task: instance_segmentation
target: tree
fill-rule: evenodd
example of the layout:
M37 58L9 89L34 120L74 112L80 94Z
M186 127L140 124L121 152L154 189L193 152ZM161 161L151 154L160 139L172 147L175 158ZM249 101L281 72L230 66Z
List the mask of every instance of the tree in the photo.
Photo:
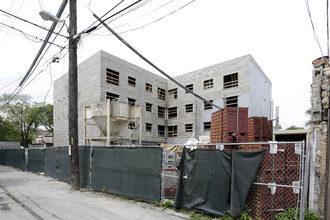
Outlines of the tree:
M4 94L0 97L0 101L2 102L0 111L5 119L13 128L13 133L17 139L19 138L21 143L24 147L28 147L28 144L32 142L33 136L36 132L38 127L43 126L48 129L52 128L52 115L49 119L50 111L53 108L48 105L45 105L45 103L31 102L32 98L28 95L17 95L9 102L11 96L8 94Z
M17 131L11 122L7 121L4 117L0 115L0 141L20 141L20 138L16 136Z
M294 125L293 125L289 127L285 130L296 130L305 129L302 127L298 127Z
M311 124L312 115L311 108L307 109L305 112L306 116L308 116L309 120L305 122L305 126L306 128L310 128Z

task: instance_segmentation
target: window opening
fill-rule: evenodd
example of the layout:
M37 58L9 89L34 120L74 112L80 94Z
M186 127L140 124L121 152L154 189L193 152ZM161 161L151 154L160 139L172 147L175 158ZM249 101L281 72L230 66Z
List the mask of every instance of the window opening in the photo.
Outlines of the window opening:
M223 77L224 85L223 84L224 89L226 88L237 87L238 85L238 73L232 73L234 74L227 75Z
M152 94L152 85L148 83L146 83L146 90L147 92L151 92Z
M172 108L168 108L168 118L176 118L177 116L177 107L170 107Z
M158 118L165 118L165 107L158 106Z
M152 132L152 124L150 123L146 123L146 131L148 132Z
M136 79L132 77L128 76L128 85L135 87L136 85Z
M193 124L185 124L185 132L193 132Z
M206 102L205 100L204 103L204 110L211 109L213 108L213 105L211 103L213 103L213 100L209 100L210 103Z
M185 104L185 109L186 113L193 112L193 104L187 104L186 106Z
M177 137L177 125L172 125L174 126L168 126L168 137Z
M158 88L158 98L162 100L165 100L165 90L161 88Z
M119 100L119 95L117 94L112 93L108 92L106 92L106 100L109 99L111 100L109 101L118 100Z
M146 103L146 111L151 112L152 112L152 104L150 103Z
M210 131L211 127L211 122L204 122L204 131Z
M238 107L238 96L233 96L225 98L225 107Z
M214 88L213 87L213 79L207 79L209 80L205 80L204 83L204 89Z
M107 68L106 71L106 82L112 84L120 86L119 85L119 72L112 70Z
M178 97L177 88L169 90L168 89L169 98L172 99L177 99Z
M190 85L186 85L186 89L187 88L191 91L193 91L193 84L188 84ZM187 90L186 93L188 93Z
M161 137L165 137L165 126L159 125L158 125L158 136Z

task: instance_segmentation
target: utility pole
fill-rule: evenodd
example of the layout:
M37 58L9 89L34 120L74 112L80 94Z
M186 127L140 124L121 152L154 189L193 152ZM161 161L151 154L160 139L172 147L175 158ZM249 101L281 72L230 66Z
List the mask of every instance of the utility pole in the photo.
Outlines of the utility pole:
M77 43L79 39L77 36L77 13L76 0L69 0L70 21L69 28L69 142L71 147L70 164L70 184L73 189L77 190L80 188L79 165L78 137L78 84L77 77L78 79L77 68Z

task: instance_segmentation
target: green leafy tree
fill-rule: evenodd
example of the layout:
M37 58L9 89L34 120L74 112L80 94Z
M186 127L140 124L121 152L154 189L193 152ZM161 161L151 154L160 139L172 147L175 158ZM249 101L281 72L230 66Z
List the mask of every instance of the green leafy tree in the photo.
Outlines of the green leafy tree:
M294 125L293 125L289 127L285 130L296 130L305 129L302 127L298 127Z
M311 127L311 123L312 115L311 108L307 109L305 112L306 116L308 116L309 120L305 122L305 126L306 128L310 128Z
M37 128L42 126L48 129L52 130L52 113L49 119L50 112L52 109L52 105L45 105L45 103L32 102L31 96L27 95L16 95L10 102L6 101L11 99L9 94L4 94L0 97L0 101L2 102L0 110L2 115L9 124L13 127L12 131L14 136L20 139L21 144L25 147L28 147L28 144L32 142L33 138L33 135L37 132Z
M11 122L7 121L4 117L0 115L0 141L20 141L20 138L16 136L17 130L15 128L15 127Z

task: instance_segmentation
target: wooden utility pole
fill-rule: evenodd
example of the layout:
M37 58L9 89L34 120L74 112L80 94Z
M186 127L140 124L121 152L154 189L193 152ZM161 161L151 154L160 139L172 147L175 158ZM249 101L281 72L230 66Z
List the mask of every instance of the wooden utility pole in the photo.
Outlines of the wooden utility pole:
M73 189L77 190L80 188L79 165L78 137L78 84L77 77L78 79L77 68L77 44L79 39L77 36L77 15L76 0L69 0L70 19L69 30L69 142L71 147L70 164L70 184Z

